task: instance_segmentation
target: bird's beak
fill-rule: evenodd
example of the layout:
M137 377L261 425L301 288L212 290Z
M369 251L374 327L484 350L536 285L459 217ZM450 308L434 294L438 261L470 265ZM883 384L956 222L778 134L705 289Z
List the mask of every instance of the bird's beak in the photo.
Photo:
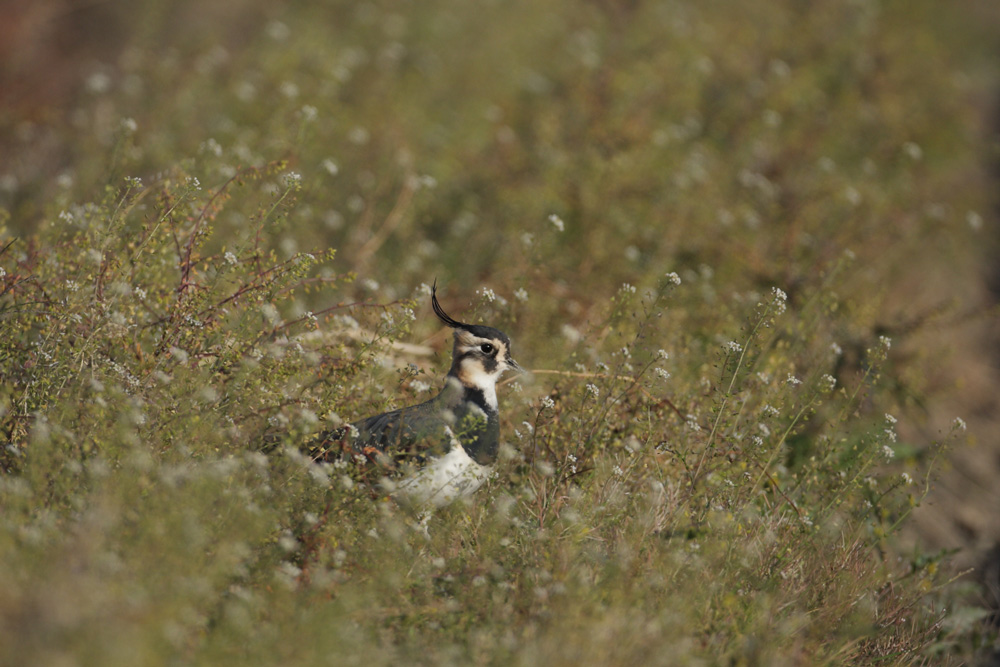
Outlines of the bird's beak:
M525 373L525 371L512 357L507 357L505 361L507 368L517 373Z

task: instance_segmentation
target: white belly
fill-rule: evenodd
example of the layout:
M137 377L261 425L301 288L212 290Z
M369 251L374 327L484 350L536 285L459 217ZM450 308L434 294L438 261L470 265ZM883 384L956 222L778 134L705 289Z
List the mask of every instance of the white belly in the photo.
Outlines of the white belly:
M442 457L432 460L425 467L399 482L393 495L400 499L417 506L426 505L441 507L449 504L459 498L473 493L480 488L491 472L492 467L478 464L468 455L460 444L454 441L451 449Z

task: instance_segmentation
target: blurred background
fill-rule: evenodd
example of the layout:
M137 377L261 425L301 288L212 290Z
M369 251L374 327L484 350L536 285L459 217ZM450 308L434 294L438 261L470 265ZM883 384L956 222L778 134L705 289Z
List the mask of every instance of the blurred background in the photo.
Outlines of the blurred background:
M514 305L504 323L541 369L551 357L541 340L570 341L602 312L623 283L648 287L675 270L700 299L672 316L674 327L703 326L747 291L782 287L792 303L821 284L820 270L849 255L852 264L834 287L845 318L838 332L847 366L873 333L893 337L892 397L904 440L935 441L961 416L969 435L938 462L934 487L909 526L907 539L931 549L956 549L955 571L975 566L985 599L995 606L1000 583L1000 420L997 397L998 193L1000 163L1000 5L990 0L836 0L752 3L619 0L568 2L430 0L426 2L4 0L0 8L0 203L7 235L29 239L66 223L60 216L131 176L150 186L179 172L214 190L244 168L284 159L303 184L298 203L272 245L281 256L335 249L334 270L358 278L335 294L314 293L303 306L317 309L348 298L399 298L436 278L463 305L487 288ZM214 221L219 244L253 223L238 206ZM437 326L421 315L416 330L429 337Z

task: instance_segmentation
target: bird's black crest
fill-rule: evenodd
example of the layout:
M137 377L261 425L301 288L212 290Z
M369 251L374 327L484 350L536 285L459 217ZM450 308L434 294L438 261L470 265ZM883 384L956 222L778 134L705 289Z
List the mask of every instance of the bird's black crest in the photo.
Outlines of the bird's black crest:
M438 318L449 327L467 330L470 330L472 326L468 324L457 321L450 317L443 309L437 299L436 294L436 281L435 279L432 289L432 303L433 309Z
M510 343L508 336L495 328L481 325L476 325L460 322L455 320L446 313L441 306L436 297L436 279L432 287L432 304L434 312L443 323L452 328L468 332L480 338L502 340L509 349Z

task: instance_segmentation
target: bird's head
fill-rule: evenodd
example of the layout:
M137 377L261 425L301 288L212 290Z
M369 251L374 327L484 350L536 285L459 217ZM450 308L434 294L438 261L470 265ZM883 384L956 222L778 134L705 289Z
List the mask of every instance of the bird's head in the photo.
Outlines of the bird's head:
M432 305L435 313L442 322L454 330L454 346L452 367L448 374L458 379L463 385L483 389L492 388L504 372L508 370L522 373L522 369L512 357L510 339L506 334L493 327L463 323L453 319L444 311L436 298L436 282L432 289Z

